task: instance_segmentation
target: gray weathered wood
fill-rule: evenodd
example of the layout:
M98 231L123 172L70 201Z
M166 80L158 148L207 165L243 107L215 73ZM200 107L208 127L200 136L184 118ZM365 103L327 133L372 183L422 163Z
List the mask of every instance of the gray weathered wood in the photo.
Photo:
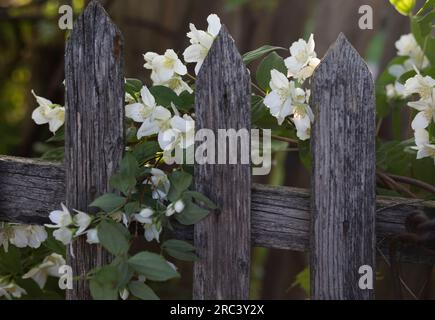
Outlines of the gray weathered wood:
M55 163L49 163L36 160L4 156L0 156L0 221L16 222L30 224L39 224L48 223L48 212L59 208L59 203L65 200L64 177L65 173L62 165ZM310 194L308 190L296 188L254 184L252 188L251 213L251 246L300 251L309 251L310 221ZM388 254L388 241L392 236L405 232L405 220L411 214L417 211L425 212L431 219L435 217L435 202L431 201L422 202L418 200L395 197L377 197L376 232L378 245ZM406 262L435 264L435 258L426 255L419 247L411 246L401 253L401 260ZM193 228L178 227L173 234L178 238L188 240L193 240ZM37 199L32 196L35 187L38 195ZM18 184L26 188L14 187Z
M109 177L115 172L122 157L124 141L123 116L124 83L123 72L123 50L122 37L120 32L97 1L92 1L87 7L82 15L77 19L66 47L65 71L66 75L66 158L65 162L66 180L66 201L68 208L89 211L88 205L97 197L109 191ZM88 245L84 236L73 243L74 257L70 255L68 260L73 268L75 276L84 276L88 271L109 261L110 257L100 246ZM91 299L87 281L81 280L74 282L74 289L67 294L67 299Z
M341 33L337 40L327 53L314 74L312 104L316 116L312 134L313 178L312 185L313 192L312 207L311 264L311 298L316 299L373 299L375 290L360 290L358 283L361 276L358 272L361 265L370 265L375 272L375 132L374 87L372 76L365 62Z
M213 213L195 226L194 241L200 258L194 265L194 299L247 299L249 294L251 236L250 232L251 192L251 174L250 164L240 164L240 144L237 164L214 164L195 165L195 188L209 197L219 205L219 211ZM218 138L218 129L250 129L250 77L233 40L223 26L210 51L199 73L196 84L196 130L204 128L212 129ZM218 143L216 145L216 155L220 152Z
M47 221L48 213L55 208L60 207L60 203L65 201L65 175L63 167L61 164L38 160L28 159L13 157L0 156L0 220L7 220L13 222L24 222L30 224L41 224Z

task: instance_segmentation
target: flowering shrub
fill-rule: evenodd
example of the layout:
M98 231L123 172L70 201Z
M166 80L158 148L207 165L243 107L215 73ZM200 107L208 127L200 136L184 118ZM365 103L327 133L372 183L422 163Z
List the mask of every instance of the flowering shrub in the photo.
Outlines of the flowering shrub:
M44 227L0 223L0 295L9 299L24 297L32 291L37 295L51 291L59 293L57 288L47 288L49 280L59 276L58 267L66 263L62 255L76 238L84 236L89 244L99 244L116 257L112 263L92 271L88 274L92 296L97 299L127 299L132 295L140 299L156 299L156 295L148 285L148 281L165 281L179 276L177 269L169 259L192 261L196 259L195 248L182 240L162 239L162 230L172 230L174 221L184 225L192 225L204 218L215 205L206 196L192 190L192 166L163 164L174 151L188 151L194 145L193 134L195 126L194 103L194 81L221 27L220 18L213 14L207 18L208 26L207 31L199 30L192 24L187 35L191 44L183 53L183 62L195 64L193 76L174 50L169 49L163 54L152 52L144 54L144 68L150 71L151 87L136 79L125 79L125 110L127 129L125 153L118 172L110 178L110 185L118 192L104 194L89 205L99 210L97 214L84 213L60 204L61 210L52 211L49 216L51 223ZM415 159L428 158L435 161L435 145L433 141L435 128L435 59L434 53L435 40L431 37L427 12L433 10L433 1L429 1L415 16L411 15L412 8L403 7L395 1L398 10L410 16L413 33L401 37L396 43L397 56L379 78L377 89L377 115L379 129L384 118L398 110L405 99L410 100L407 105L417 112L411 124L415 139L385 142L378 138L378 167L387 172L397 173L421 171L421 162ZM315 118L310 106L310 80L316 67L320 62L315 51L314 35L310 35L307 40L300 39L291 45L289 51L279 47L265 46L244 54L243 59L248 67L255 60L262 59L255 73L252 98L252 127L273 129L275 139L298 144L302 161L307 162L311 126ZM31 116L37 124L49 124L49 130L55 134L49 141L63 141L63 125L65 117L65 108L33 93L38 105ZM133 224L142 227L145 241L160 244L160 254L144 251L131 256L129 250L133 236L130 231ZM60 159L63 154L51 153L45 157ZM426 162L424 168L432 171L433 165ZM21 263L21 256L30 258ZM282 58L277 52L286 52Z

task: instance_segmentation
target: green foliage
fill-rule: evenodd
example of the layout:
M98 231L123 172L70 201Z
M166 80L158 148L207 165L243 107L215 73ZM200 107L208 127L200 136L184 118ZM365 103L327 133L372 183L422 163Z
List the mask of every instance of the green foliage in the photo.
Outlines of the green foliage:
M109 265L103 267L98 270L94 276L90 281L90 290L92 295L94 299L99 300L115 300L118 298L119 284L119 279L120 277L118 269L115 266Z
M256 76L257 83L260 88L267 92L271 90L269 85L271 78L271 70L275 69L283 74L287 74L287 69L284 62L283 58L274 52L273 52L264 58L257 69Z
M188 261L196 261L198 258L196 254L195 253L195 247L188 243L184 241L178 240L167 240L162 244L162 248L170 256L179 260Z
M179 277L178 272L174 270L162 256L154 253L148 252L141 252L132 257L128 261L129 266L140 274L153 281L165 281L174 278Z
M132 281L128 286L129 291L136 297L143 300L159 300L159 298L151 288L142 282L138 281Z
M102 209L103 211L108 213L113 211L122 207L125 202L126 198L123 197L112 193L108 193L99 197L93 201L90 205L90 207L96 207Z
M171 89L167 87L163 86L154 86L149 88L149 90L154 97L158 106L159 105L169 108L170 108L172 103L176 106L177 106L181 105L181 101L178 95Z
M243 63L248 64L258 59L271 52L279 50L288 50L286 49L281 47L266 45L252 51L245 53L242 58L243 58Z
M189 173L181 171L176 171L169 175L169 179L171 183L171 186L168 195L168 199L173 202L174 202L181 198L182 193L189 188L192 183L193 177Z
M103 220L98 226L98 235L100 242L106 250L116 256L123 255L127 254L129 249L129 239L130 235L128 230L122 225L113 221L109 220Z

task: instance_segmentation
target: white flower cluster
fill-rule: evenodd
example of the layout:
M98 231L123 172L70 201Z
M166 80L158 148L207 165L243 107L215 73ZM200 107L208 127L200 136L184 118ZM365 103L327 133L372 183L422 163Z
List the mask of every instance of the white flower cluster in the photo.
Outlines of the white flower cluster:
M29 247L34 248L39 248L43 242L47 239L47 234L43 226L30 225L8 224L2 223L0 226L0 247L4 246L3 247L5 252L8 252L8 247L10 243L19 248Z
M32 94L33 94L39 106L34 110L32 114L32 118L36 124L40 125L48 123L49 125L49 130L54 133L64 124L65 118L65 108L59 105L55 104L49 100L45 98L36 95L32 89Z
M144 208L138 213L133 216L134 220L142 224L145 231L145 239L150 242L155 239L158 243L162 228L160 222L156 218L156 213L151 207ZM170 182L166 174L162 170L155 168L151 168L151 176L142 183L151 185L152 193L152 198L159 201L163 204L163 201L167 200L167 195L170 188ZM180 213L184 210L185 206L182 200L179 200L174 203L171 203L167 206L165 215L168 217L176 213Z
M320 62L314 50L315 44L313 35L311 35L308 41L300 39L292 44L290 48L291 56L285 60L285 64L288 70L288 76L296 80L290 80L283 74L275 69L271 71L271 79L270 84L271 92L264 98L264 104L269 108L271 115L277 119L280 126L288 116L293 115L292 119L297 131L297 135L300 140L306 140L310 138L311 125L314 119L313 113L309 105L310 91L298 87L307 79L312 76L315 68Z
M421 159L427 157L433 158L435 165L435 143L431 142L429 134L427 130L428 126L435 121L435 80L429 76L423 76L420 74L417 75L407 80L404 86L404 95L408 96L413 94L417 94L421 100L409 102L408 106L417 110L418 112L416 116L413 120L411 126L414 131L416 145L413 149L417 150L417 159Z
M429 61L420 47L412 34L407 34L401 36L399 40L395 44L397 51L397 55L403 57L407 57L403 64L395 64L389 67L388 72L396 78L394 84L388 84L386 87L386 91L388 99L399 98L404 98L406 97L404 85L398 81L401 76L405 73L414 69L421 70L429 66Z
M53 224L46 224L45 227L57 229L53 233L54 238L59 241L66 245L70 244L73 238L81 235L87 233L87 242L91 243L95 243L97 239L97 235L95 230L86 230L90 225L92 221L92 217L85 213L80 211L74 210L77 214L73 217L67 207L63 204L61 204L63 210L57 210L53 211L49 214L49 218Z
M23 294L24 295L27 294L26 290L22 288L18 285L12 280L8 277L0 277L0 297L5 297L9 300L13 298L21 298Z
M60 267L66 264L65 260L60 254L53 253L46 257L45 257L41 264L31 269L30 271L23 275L22 279L27 279L31 278L36 282L41 289L43 289L46 283L48 276L60 277L59 270Z
M129 104L125 106L125 110L126 116L136 122L142 123L137 132L137 139L158 134L158 142L162 150L170 154L174 149L179 148L186 149L194 144L194 121L191 116L186 114L181 116L174 106L173 110L174 116L167 108L157 105L154 97L145 85L141 90L141 102Z

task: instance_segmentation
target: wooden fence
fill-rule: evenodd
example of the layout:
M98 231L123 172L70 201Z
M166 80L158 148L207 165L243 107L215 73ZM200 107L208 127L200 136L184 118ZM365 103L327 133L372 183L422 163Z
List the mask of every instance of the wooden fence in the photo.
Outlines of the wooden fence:
M194 266L193 298L198 299L247 299L249 292L251 247L257 246L310 252L311 287L313 299L373 299L375 290L361 290L358 285L360 265L370 265L375 270L376 253L388 256L388 238L405 231L405 219L416 210L435 210L435 202L415 202L402 198L375 197L375 117L373 79L365 63L344 36L340 34L314 74L312 105L316 114L312 135L313 180L311 190L251 184L251 165L195 165L195 183L198 190L203 192L218 204L219 209L194 227L177 229L175 235L181 239L194 240L200 259ZM123 48L122 35L99 4L94 0L77 20L67 43L65 61L66 85L66 156L63 164L0 155L0 220L32 224L47 223L48 213L64 202L71 208L86 211L94 198L110 190L108 179L116 170L124 149L124 101ZM232 39L223 26L202 68L196 83L196 128L225 129L250 128L250 76ZM79 239L74 245L75 258L68 256L68 262L73 268L75 275L81 275L111 259L103 249ZM401 250L400 259L420 263L434 263L418 246ZM67 299L91 299L85 281L77 281L67 295Z

